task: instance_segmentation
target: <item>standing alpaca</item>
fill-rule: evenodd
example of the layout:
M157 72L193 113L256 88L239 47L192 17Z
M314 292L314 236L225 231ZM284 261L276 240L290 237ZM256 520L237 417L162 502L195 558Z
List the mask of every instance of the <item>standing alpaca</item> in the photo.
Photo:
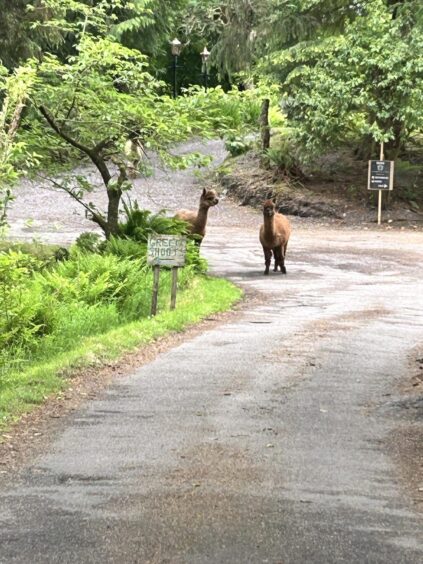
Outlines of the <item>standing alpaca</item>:
M206 225L209 208L218 204L219 200L217 192L212 189L207 190L204 188L201 195L198 212L184 209L178 210L176 213L175 218L186 221L190 226L190 233L194 235L198 235L198 244L201 244L206 232Z
M263 210L264 222L260 229L260 241L263 248L265 260L265 269L264 274L268 275L273 250L274 260L274 271L277 271L279 266L282 273L286 274L286 269L284 264L287 246L291 231L291 227L287 218L281 214L276 212L276 208L275 203L271 200L266 200L263 205Z

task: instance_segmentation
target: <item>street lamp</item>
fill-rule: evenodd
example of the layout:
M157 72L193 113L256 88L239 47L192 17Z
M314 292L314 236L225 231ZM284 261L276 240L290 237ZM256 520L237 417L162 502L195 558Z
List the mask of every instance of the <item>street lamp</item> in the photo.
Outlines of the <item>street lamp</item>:
M207 63L210 53L207 48L206 45L201 53L202 61L202 72L204 83L205 90L207 93L208 81L208 70Z
M181 51L182 45L180 41L175 37L171 43L171 53L173 57L173 98L177 98L177 61Z

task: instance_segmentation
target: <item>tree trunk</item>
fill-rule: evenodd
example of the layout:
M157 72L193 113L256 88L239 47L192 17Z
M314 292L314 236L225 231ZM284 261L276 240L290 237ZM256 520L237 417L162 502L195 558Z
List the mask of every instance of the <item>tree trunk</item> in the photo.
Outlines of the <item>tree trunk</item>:
M355 148L354 153L356 160L369 160L375 156L376 144L371 134L367 134L360 140L360 145Z
M262 103L260 119L259 120L261 137L262 147L263 151L267 150L270 146L270 134L269 117L268 119L270 100L265 98Z
M105 234L107 240L110 236L114 236L118 234L119 230L119 210L120 200L122 195L122 191L117 188L109 190L107 190L108 200L107 223Z
M400 151L401 151L403 143L403 138L402 140L403 135L404 127L402 122L394 120L392 127L394 135L394 139L390 140L386 145L386 152L388 160L396 160Z

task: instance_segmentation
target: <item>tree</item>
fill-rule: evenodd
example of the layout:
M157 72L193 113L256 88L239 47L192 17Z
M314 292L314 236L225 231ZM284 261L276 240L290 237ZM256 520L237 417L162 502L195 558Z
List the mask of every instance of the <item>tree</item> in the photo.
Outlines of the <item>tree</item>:
M30 92L35 80L35 71L33 66L26 66L17 68L10 77L5 68L0 66L0 89L3 99L0 115L0 227L6 223L7 206L12 198L11 186L20 178L15 162L20 161L22 170L22 161L28 157L24 143L17 140L17 134L22 114Z
M227 76L231 79L234 74L247 68L253 60L254 41L256 34L255 29L259 8L265 0L207 0L199 2L198 0L190 0L181 30L185 41L195 45L197 50L207 44L211 46L210 64L217 68L220 78Z
M124 149L129 138L135 138L144 151L155 152L165 164L177 167L208 162L207 158L199 154L175 156L172 152L177 143L194 135L210 136L223 130L239 128L247 121L256 121L255 100L250 100L244 107L238 94L226 95L220 90L209 91L208 96L201 90L174 100L163 93L163 84L155 80L148 71L147 58L138 51L129 49L108 38L94 38L85 34L77 48L77 54L63 64L56 56L46 55L38 68L38 77L31 96L32 108L26 118L19 136L37 156L40 170L55 173L43 177L51 179L56 186L66 191L86 209L92 219L104 231L106 238L119 233L119 209L123 193L131 189L131 183L128 178L128 159ZM82 172L73 172L80 163L89 161L96 167L107 195L107 210L101 211L85 198L94 188Z
M354 135L369 136L374 140L388 142L388 156L395 158L402 143L411 131L421 129L423 122L421 80L423 72L423 37L421 24L417 12L413 14L410 2L397 3L393 8L383 0L373 0L359 4L360 12L350 21L345 21L344 33L335 35L323 35L310 42L299 43L293 47L271 54L272 70L283 85L284 94L283 103L287 116L295 127L299 141L309 154L315 154L323 148L337 145Z
M111 30L112 35L125 46L139 50L150 58L150 65L157 68L156 59L161 62L163 54L168 54L169 40L174 37L182 14L185 10L188 0L135 0L132 4L132 10L127 9L117 13L117 21Z
M37 153L41 168L53 171L73 168L81 163L81 158L89 160L97 168L107 193L108 204L106 213L99 212L93 204L85 202L83 196L94 189L82 175L70 174L55 182L87 209L93 219L102 229L107 237L118 232L119 206L123 192L131 188L127 172L127 160L124 150L125 142L132 136L138 138L143 147L157 151L167 162L181 162L187 159L173 157L165 151L167 147L191 134L193 124L187 115L177 115L175 106L169 97L160 96L160 86L147 71L146 58L137 51L128 49L109 39L84 36L77 49L77 55L62 64L56 56L46 56L38 70L38 79L32 95L33 109L26 119L26 128L21 133L21 138Z
M313 37L318 33L327 33L341 30L346 19L356 14L356 3L349 0L190 0L184 19L184 23L181 29L187 41L197 43L206 42L212 46L210 63L218 69L221 78L226 75L230 78L235 74L241 72L254 72L255 65L272 52L283 49Z
M44 47L57 45L62 39L62 35L55 29L42 26L52 15L52 9L39 0L0 0L0 56L2 64L9 69L13 69L27 59L34 56L40 57Z

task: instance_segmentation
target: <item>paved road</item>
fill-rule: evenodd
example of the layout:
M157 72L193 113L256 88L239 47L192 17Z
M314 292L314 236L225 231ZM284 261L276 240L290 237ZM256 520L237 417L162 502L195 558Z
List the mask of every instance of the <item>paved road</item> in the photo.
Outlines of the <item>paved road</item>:
M419 563L423 561L423 526L388 448L389 439L399 423L395 398L397 386L407 375L407 354L423 337L423 295L421 281L423 233L369 232L296 228L289 248L288 275L262 276L263 261L257 240L259 216L226 203L215 216L203 248L215 273L229 277L255 294L250 307L233 321L201 335L164 354L129 377L118 382L64 421L62 430L53 440L50 448L17 476L13 484L0 491L0 563L97 563L313 563ZM239 226L244 213L245 226Z

